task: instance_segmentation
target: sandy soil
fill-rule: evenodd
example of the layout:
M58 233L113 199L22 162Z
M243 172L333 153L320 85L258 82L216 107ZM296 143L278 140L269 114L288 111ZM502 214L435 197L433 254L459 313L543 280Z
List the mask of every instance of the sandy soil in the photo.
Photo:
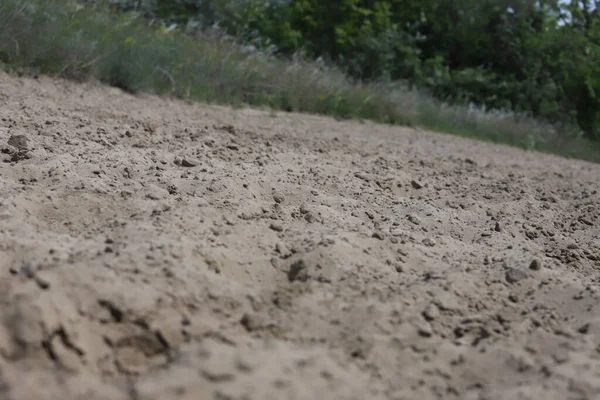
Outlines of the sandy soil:
M0 399L264 400L278 399L600 399L600 166L423 131L310 116L196 105L149 96L133 96L100 85L14 78L0 74L0 253Z

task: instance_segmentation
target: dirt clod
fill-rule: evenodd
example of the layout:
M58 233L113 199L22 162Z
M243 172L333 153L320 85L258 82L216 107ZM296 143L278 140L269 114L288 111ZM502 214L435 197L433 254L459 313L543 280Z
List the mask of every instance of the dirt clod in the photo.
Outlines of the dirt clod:
M8 140L8 145L15 147L19 151L23 152L29 150L29 143L30 141L26 135L22 135L18 134L16 135L12 135Z
M505 276L506 281L511 284L517 283L527 278L529 278L528 277L527 273L523 270L518 268L510 268L510 269L506 271Z

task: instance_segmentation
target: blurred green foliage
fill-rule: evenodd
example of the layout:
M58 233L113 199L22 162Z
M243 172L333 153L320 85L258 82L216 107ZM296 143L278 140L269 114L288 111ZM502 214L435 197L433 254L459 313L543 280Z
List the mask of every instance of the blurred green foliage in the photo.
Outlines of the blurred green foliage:
M600 141L600 13L597 0L573 1L566 3L555 0L340 0L334 1L312 0L110 0L122 11L140 11L146 16L181 25L196 26L202 29L218 26L223 32L243 42L280 55L292 56L296 54L333 63L354 78L370 81L403 81L430 92L438 99L460 103L474 103L489 109L500 109L529 114L556 123L573 125L590 137Z

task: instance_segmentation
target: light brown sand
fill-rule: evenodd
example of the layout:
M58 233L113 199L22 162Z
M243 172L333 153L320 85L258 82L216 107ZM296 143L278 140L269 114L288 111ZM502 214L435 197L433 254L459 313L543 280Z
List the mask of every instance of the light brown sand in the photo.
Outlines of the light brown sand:
M422 131L311 116L194 105L148 96L133 96L96 84L78 84L48 79L19 79L0 74L0 243L0 399L170 400L399 399L600 399L600 166Z

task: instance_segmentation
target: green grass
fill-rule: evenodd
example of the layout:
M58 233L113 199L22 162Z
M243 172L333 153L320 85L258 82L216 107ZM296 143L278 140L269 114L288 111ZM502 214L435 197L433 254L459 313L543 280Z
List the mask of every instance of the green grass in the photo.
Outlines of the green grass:
M600 144L586 141L570 132L512 113L487 112L473 107L451 106L434 101L431 96L394 84L364 84L352 82L337 70L306 61L285 61L235 45L228 41L207 34L195 37L153 26L143 19L111 13L102 8L81 7L74 3L56 0L3 0L0 4L0 61L8 71L32 74L40 73L76 79L92 77L130 92L148 92L175 96L184 99L218 104L267 106L273 109L330 115L339 118L367 119L387 123L421 127L447 133L493 141L593 161L600 162Z

